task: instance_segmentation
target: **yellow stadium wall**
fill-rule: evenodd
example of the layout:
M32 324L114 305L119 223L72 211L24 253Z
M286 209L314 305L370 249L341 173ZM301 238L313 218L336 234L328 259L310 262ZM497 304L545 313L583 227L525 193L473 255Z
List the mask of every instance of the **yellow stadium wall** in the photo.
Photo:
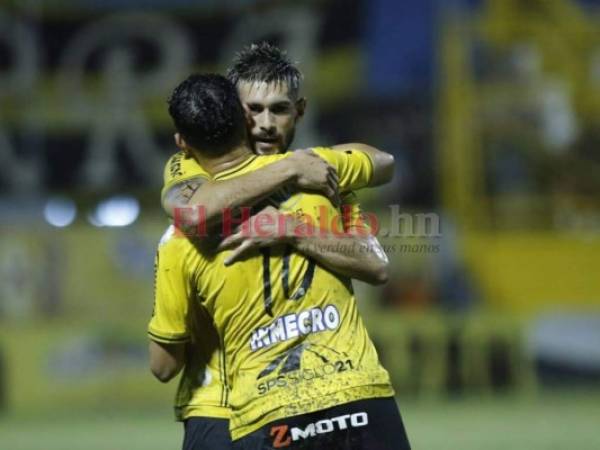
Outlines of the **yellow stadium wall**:
M549 310L598 309L600 305L600 237L592 236L587 237L583 236L549 233L483 233L469 232L462 237L464 253L469 268L480 288L487 305L493 309L509 313L522 314L534 314Z

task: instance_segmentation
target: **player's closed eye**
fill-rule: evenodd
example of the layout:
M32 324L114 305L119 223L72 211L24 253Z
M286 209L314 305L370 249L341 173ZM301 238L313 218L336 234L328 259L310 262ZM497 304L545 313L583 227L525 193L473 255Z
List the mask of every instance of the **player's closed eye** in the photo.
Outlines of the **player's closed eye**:
M258 104L248 104L247 106L249 111L253 113L261 113L263 110L264 109L262 105Z
M277 104L271 107L271 112L274 114L285 114L289 112L290 110L290 105L287 103L283 103L281 104Z

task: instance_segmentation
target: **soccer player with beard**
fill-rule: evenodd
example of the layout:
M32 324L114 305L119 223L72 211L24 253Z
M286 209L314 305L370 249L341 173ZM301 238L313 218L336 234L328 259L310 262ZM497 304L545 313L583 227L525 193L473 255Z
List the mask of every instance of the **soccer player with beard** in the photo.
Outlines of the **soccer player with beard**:
M228 406L227 391L223 378L223 359L220 353L218 336L204 310L191 303L182 321L163 314L161 305L157 305L150 328L152 367L159 380L168 381L184 367L176 400L176 416L185 422L184 448L226 448L229 437L227 430ZM298 151L291 156L235 178L224 180L213 180L185 148L170 159L165 170L165 185L163 191L163 205L171 216L177 208L190 208L196 205L203 205L202 215L208 228L220 222L223 209L255 204L281 188L320 191L337 202L337 176L328 163L312 152ZM270 154L285 151L292 142L296 125L304 113L307 101L299 95L301 74L280 50L266 43L249 47L238 55L228 74L237 87L247 115L249 137L255 153ZM372 283L385 282L387 260L377 241L360 219L360 210L353 193L347 192L341 201L348 206L344 215L344 229L353 236L326 236L297 244L296 249L337 273ZM349 144L330 151L350 151L359 150L367 152L374 167L374 183L380 183L390 178L393 165L393 157L365 145ZM253 248L266 245L264 236L239 236L229 243L239 245L229 258L230 264ZM158 283L157 299L176 298L180 291L175 287ZM186 225L196 226L201 214L187 214ZM181 147L181 137L176 137L177 142ZM277 243L271 239L270 245Z

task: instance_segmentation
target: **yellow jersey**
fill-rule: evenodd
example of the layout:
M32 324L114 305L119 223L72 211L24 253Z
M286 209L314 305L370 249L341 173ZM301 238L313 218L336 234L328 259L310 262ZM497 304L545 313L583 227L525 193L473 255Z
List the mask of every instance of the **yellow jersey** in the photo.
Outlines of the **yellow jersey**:
M230 251L215 252L209 240L195 242L173 235L160 246L157 285L164 279L178 278L172 285L186 285L184 295L203 308L210 317L219 336L225 401L231 407L230 428L234 441L277 419L298 415L361 399L392 396L393 392L388 375L379 362L375 349L359 316L350 280L336 275L285 245L264 249L229 267L222 264ZM372 175L372 165L367 155L361 152L339 152L317 148L316 153L328 161L337 170L342 192L359 189L367 185ZM314 223L322 224L324 215L329 226L342 230L342 217L329 201L320 195L307 193L284 194L279 195L280 209L301 216L311 216ZM214 180L231 178L250 172L287 156L283 154L250 158L239 166L215 175ZM168 269L163 278L159 271ZM150 332L155 334L151 321Z
M177 235L175 226L170 226L160 240L155 259L155 298L152 316L148 328L148 337L154 341L166 344L186 344L185 364L175 397L175 416L179 420L198 416L229 419L230 413L227 397L228 393L224 377L224 355L220 350L220 340L211 318L204 309L195 301L193 287L180 275L184 269L181 259L169 257L170 251L163 248Z
M165 259L159 259L162 245L174 236L175 230L172 226L168 228L160 242L155 265L156 280L155 303L152 319L148 329L149 337L158 342L170 344L187 343L186 362L177 390L174 409L177 420L184 420L190 417L206 417L229 418L228 393L223 378L223 358L212 322L205 310L196 308L194 302L188 303L190 292L188 287L182 283L174 283L167 279L163 280L171 268L164 267ZM162 192L163 197L173 186L191 179L203 178L208 180L212 177L192 158L186 158L184 152L177 152L167 162L164 172L164 186ZM346 212L342 215L344 230L354 227L362 227L368 232L368 227L361 218L360 206L353 192L345 192L341 197ZM158 260L164 265L158 269Z

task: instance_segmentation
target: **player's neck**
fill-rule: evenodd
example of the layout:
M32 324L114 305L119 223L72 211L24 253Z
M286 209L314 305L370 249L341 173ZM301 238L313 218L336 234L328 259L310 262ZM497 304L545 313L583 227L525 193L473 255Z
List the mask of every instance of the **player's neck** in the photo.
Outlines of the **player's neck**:
M216 157L208 157L200 155L195 155L198 162L209 174L213 175L236 166L242 163L254 155L249 147L245 144L241 144L226 154Z

